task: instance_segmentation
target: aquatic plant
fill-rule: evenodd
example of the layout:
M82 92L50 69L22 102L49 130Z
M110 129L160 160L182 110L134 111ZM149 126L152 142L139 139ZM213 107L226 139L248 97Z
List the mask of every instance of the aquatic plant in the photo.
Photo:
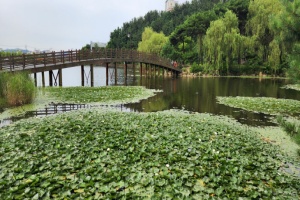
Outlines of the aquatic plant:
M218 103L226 105L232 107L239 108L250 111L263 113L268 114L276 115L281 114L291 115L295 115L300 113L300 101L289 99L279 99L267 97L241 97L237 96L239 97L217 97L217 99Z
M67 113L55 116L20 121L11 126L0 129L0 199L40 199L44 198L67 199L211 199L237 199L241 197L249 199L297 199L300 195L299 179L287 175L278 169L285 160L276 146L264 142L252 131L236 122L225 117L212 116L207 114L191 114L173 111L153 113L129 113L98 109L100 110L85 110Z
M138 102L142 99L146 99L150 97L155 95L156 92L159 92L159 90L151 90L141 86L108 86L104 87L58 87L60 88L54 87L48 87L44 89L50 95L48 96L54 97L53 101L61 102L74 103L97 103L114 104Z
M281 88L287 89L291 89L295 90L300 91L300 84L291 84L284 86Z
M8 105L13 106L17 106L27 104L32 102L34 98L35 92L35 87L33 81L29 75L28 73L20 72L16 73L0 73L0 91L2 98L3 96Z
M287 118L282 116L278 116L277 119L277 121L282 129L299 145L300 145L300 121L296 119L292 118Z

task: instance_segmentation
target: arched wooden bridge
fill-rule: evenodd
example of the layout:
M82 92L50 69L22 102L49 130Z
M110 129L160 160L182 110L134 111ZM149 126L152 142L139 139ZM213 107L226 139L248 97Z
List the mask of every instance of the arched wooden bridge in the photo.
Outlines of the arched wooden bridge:
M59 85L62 86L62 69L71 67L80 66L82 67L82 85L84 85L84 65L91 65L91 86L93 86L93 65L100 64L104 64L106 67L106 75L108 80L108 72L109 64L114 63L116 68L116 63L124 63L124 68L125 78L127 75L127 64L131 62L134 68L136 63L140 63L140 74L142 77L142 68L144 64L146 67L146 74L149 73L149 67L152 74L153 68L156 75L156 69L162 70L163 75L165 71L169 72L176 77L182 71L172 65L171 60L163 58L155 54L144 53L135 50L121 49L110 49L102 48L102 49L90 51L75 50L35 54L26 54L14 56L2 57L0 55L0 71L7 71L11 72L18 71L26 71L34 73L36 82L36 73L42 72L43 86L45 85L44 72L49 71L49 76L59 80ZM53 79L49 77L49 86L53 86ZM58 70L58 73L55 78L52 70Z

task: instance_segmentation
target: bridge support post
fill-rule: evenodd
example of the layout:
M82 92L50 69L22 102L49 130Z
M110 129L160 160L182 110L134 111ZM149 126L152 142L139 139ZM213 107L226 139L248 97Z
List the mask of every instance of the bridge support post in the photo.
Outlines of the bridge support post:
M115 73L115 85L117 85L117 63L115 61L114 65Z
M42 87L45 87L45 76L44 72L41 72L42 76Z
M49 72L49 86L52 87L53 85L53 72L51 69Z
M59 85L61 88L62 84L62 69L60 69L58 70L59 78Z
M142 67L144 66L142 65L144 64L140 63L140 76L141 78L143 74L143 70L142 72L143 69Z
M84 77L85 79L84 75L85 71L84 73L84 65L81 65L81 85L83 88L84 84Z
M106 86L108 86L109 78L109 63L106 63Z
M133 68L133 75L135 78L136 74L136 67L134 62L132 62Z
M155 78L156 74L156 65L153 64L152 67L152 74Z
M124 71L124 78L126 81L127 77L128 64L129 63L125 62Z
M90 66L91 83L91 87L94 87L94 67L92 63Z
M34 73L34 83L37 88L37 73Z

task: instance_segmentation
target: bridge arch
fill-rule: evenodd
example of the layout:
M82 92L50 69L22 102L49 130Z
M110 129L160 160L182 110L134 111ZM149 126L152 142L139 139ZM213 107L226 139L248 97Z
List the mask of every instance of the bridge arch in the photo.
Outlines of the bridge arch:
M104 64L106 67L106 76L108 76L108 70L109 64L114 63L124 63L125 78L127 74L127 63L140 63L141 70L144 64L146 68L150 66L151 67L157 68L168 71L174 76L178 76L181 72L181 70L173 66L171 60L161 57L155 54L140 52L135 50L121 49L109 49L103 48L91 51L87 50L74 50L55 52L35 54L26 54L14 56L2 57L0 55L0 71L7 71L11 72L18 71L27 71L34 74L36 79L36 73L41 72L43 77L44 72L49 71L49 76L54 77L53 70L58 70L58 77L60 87L62 84L62 69L77 66L81 66L84 71L84 65L90 65L91 73L93 77L93 66L96 64ZM52 86L51 80L49 80L49 85ZM93 81L91 77L91 84L93 87ZM43 79L43 86L45 81Z

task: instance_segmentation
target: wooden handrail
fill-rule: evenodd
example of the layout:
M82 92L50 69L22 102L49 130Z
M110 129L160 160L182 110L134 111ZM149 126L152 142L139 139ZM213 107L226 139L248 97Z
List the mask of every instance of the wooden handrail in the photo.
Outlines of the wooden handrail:
M155 54L141 52L131 49L108 49L104 49L94 50L93 51L85 50L75 50L66 51L54 52L35 54L36 53L30 54L3 56L0 57L0 71L28 70L39 67L44 67L56 65L70 64L72 63L77 64L81 62L96 61L100 61L104 63L115 62L140 62L152 64L161 66L167 69L176 71L181 72L178 68L174 68L171 64L171 60L161 57Z

